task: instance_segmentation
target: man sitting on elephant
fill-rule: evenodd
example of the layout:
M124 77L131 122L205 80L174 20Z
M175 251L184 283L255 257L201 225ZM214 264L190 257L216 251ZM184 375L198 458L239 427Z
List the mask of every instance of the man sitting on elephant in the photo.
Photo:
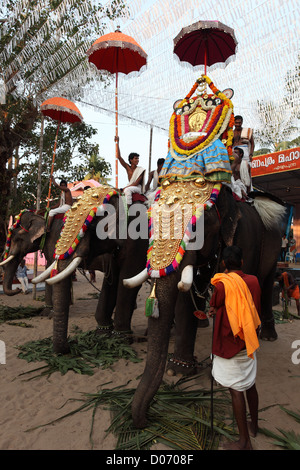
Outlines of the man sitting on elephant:
M47 232L49 232L51 227L52 221L55 215L67 212L71 207L73 203L73 201L70 189L68 188L67 183L65 180L61 180L59 185L57 184L53 176L52 175L52 180L53 184L61 190L61 193L60 202L52 208L49 212L47 228Z
M128 158L129 164L125 162L121 155L119 145L119 139L117 136L115 139L117 143L117 157L123 167L126 169L128 177L129 183L123 190L126 197L127 204L132 204L132 197L134 193L143 194L145 191L144 181L145 173L145 169L139 166L138 167L139 159L139 155L136 153L130 153Z

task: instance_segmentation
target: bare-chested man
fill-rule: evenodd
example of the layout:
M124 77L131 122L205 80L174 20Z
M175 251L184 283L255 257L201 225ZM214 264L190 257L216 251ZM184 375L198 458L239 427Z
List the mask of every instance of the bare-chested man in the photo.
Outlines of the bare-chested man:
M115 141L117 142L117 157L122 166L125 168L128 176L129 184L122 189L126 197L127 204L132 204L132 197L133 193L137 193L141 194L144 193L144 183L145 169L139 166L138 167L139 159L139 155L136 153L130 153L128 158L129 164L125 162L121 155L119 145L119 137L115 137Z
M243 123L243 117L238 115L235 118L234 123L235 127L234 130L233 145L233 149L236 147L242 148L244 153L244 157L243 158L247 161L251 163L253 158L254 146L253 130L249 128L242 127Z
M52 183L61 190L61 193L60 202L54 206L53 206L49 212L47 227L47 231L50 231L50 229L53 219L56 214L63 213L67 212L71 207L73 203L73 201L70 189L68 188L66 180L62 180L61 179L60 184L56 183L54 178L52 175Z

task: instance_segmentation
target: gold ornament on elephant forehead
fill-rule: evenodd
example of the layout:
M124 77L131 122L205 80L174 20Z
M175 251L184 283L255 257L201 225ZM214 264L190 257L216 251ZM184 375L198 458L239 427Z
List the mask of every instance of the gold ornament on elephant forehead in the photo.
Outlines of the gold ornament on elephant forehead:
M72 205L71 210L68 211L66 221L59 240L56 247L56 255L62 255L70 248L77 237L85 221L92 209L101 205L111 188L108 186L95 187L85 191L84 192L79 201Z
M211 194L214 184L206 180L202 177L198 177L194 179L196 180L171 182L167 180L162 184L162 188L159 200L152 208L153 233L154 241L150 257L150 265L155 270L163 269L170 265L174 260L177 254L186 230L195 209L208 200Z

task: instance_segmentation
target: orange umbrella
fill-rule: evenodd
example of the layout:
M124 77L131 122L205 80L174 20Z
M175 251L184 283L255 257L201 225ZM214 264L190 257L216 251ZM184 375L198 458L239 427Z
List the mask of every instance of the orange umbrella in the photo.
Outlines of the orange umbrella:
M118 28L114 33L109 33L102 36L97 40L93 44L87 52L89 62L94 63L99 70L117 74L116 75L115 100L116 118L116 137L118 137L118 73L128 74L132 72L137 72L147 63L147 55L138 43L131 37L122 33ZM118 160L116 156L116 187L118 187ZM117 156L117 143L116 141L116 154Z
M58 134L61 121L62 122L73 123L77 122L81 122L83 119L82 114L74 103L64 98L60 97L55 97L47 100L42 103L40 107L42 113L46 116L58 121L58 125L55 140L54 147L51 170L49 186L48 194L47 207L48 208L50 203L51 187L51 179L52 177L55 159Z

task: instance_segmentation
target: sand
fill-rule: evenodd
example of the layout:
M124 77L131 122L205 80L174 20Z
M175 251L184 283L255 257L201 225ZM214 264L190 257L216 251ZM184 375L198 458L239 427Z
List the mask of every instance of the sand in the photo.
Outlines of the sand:
M80 412L57 423L28 432L30 428L47 423L75 409L80 403L70 400L82 398L82 393L93 393L98 391L102 384L111 382L111 387L123 385L130 379L130 387L136 387L139 375L143 372L145 362L147 343L143 342L134 343L133 347L142 361L134 364L128 360L121 359L110 369L102 370L98 368L93 376L79 375L70 370L64 377L57 371L49 377L41 377L28 381L28 376L19 375L34 369L42 363L30 363L17 357L19 352L15 347L31 340L43 339L52 335L52 320L39 316L24 320L33 328L25 328L5 323L0 324L0 340L4 341L6 346L6 364L0 364L1 381L0 434L0 450L91 450L89 437L92 415L91 411ZM260 348L258 352L258 364L257 387L259 395L259 425L277 433L279 428L288 431L294 430L300 436L300 424L279 408L279 404L300 414L299 396L300 374L300 364L294 364L292 360L293 352L300 360L300 320L296 319L290 323L278 324L276 328L279 337L276 342L260 342ZM97 300L90 295L97 292L79 272L74 288L74 304L70 309L69 333L75 325L85 331L92 330L96 326L94 316ZM93 438L95 450L114 450L116 443L115 435L105 433L111 421L109 411L102 409L97 411L94 428ZM142 335L146 332L147 321L144 315L145 299L150 289L146 283L141 290L137 300L137 307L134 313L132 327L136 334ZM212 328L211 321L209 327L198 329L195 355L200 362L209 356L211 343ZM16 306L43 305L42 301L33 299L31 294L27 295L19 294L13 297L7 297L2 294L0 298L0 305ZM271 438L260 433L252 440L253 450L279 450ZM97 272L96 286L100 290L102 282L102 274ZM299 340L299 354L291 347L295 340ZM165 445L156 444L153 449L160 450L168 449ZM199 378L195 382L195 387L204 387ZM296 314L295 305L293 301L290 310ZM165 376L166 381L173 381L178 379ZM174 344L172 338L170 344L170 352ZM38 296L42 296L44 292L38 292Z

